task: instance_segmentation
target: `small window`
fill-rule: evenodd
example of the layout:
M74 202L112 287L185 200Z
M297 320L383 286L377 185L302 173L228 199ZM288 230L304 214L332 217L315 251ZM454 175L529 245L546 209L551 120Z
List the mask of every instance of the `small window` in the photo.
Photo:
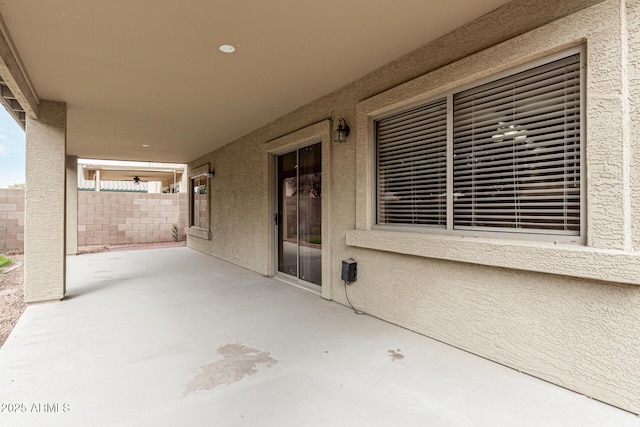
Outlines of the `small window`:
M381 225L408 225L449 230L510 232L550 235L580 236L582 207L581 188L581 113L583 100L581 93L581 54L577 53L462 91L455 91L438 100L375 121L377 176L377 209L376 224Z
M208 192L208 179L206 175L200 175L195 177L191 178L191 187L192 191L191 206L191 217L190 226L208 231L209 225Z

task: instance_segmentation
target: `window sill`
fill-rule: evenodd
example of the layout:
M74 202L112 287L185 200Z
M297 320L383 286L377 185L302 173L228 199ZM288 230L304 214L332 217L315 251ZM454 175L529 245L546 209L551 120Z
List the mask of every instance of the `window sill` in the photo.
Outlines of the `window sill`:
M577 245L527 241L518 241L455 236L443 236L404 232L372 230L352 230L347 232L346 244L350 246L430 258L553 274L569 276L624 284L640 285L640 253L600 249Z
M207 240L211 240L211 235L209 231L201 229L190 227L192 228L187 228L186 227L185 232L188 236L195 237Z

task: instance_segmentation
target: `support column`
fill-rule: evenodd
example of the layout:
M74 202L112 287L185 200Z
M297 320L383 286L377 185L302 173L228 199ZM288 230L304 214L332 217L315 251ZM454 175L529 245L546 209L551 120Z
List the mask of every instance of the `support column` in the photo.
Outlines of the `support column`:
M78 187L77 156L66 156L66 242L66 255L76 255L78 250Z
M96 169L95 174L94 180L95 184L95 190L96 192L100 192L101 190L101 171Z
M25 265L24 270L25 302L29 303L63 299L65 292L65 218L66 203L65 199L66 187L66 103L43 101L40 105L40 117L36 119L28 117L26 125L26 180L25 203Z

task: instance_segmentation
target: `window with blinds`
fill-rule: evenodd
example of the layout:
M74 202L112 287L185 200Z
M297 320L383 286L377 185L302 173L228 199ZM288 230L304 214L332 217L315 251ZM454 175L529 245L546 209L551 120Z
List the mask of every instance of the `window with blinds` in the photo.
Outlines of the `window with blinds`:
M380 120L376 122L378 186L377 218L379 224L407 224L441 226L446 226L446 183L447 157L447 98Z
M581 63L580 52L467 90L451 93L443 99L375 121L377 152L377 224L425 225L455 230L496 231L579 236L581 227Z

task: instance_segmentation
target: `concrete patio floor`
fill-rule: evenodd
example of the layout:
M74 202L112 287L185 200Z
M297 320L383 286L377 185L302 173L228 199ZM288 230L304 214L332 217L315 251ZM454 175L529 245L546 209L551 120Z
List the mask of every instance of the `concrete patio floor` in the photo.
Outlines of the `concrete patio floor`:
M0 426L13 426L479 426L640 426L639 417L368 316L356 316L351 310L306 291L256 274L184 247L168 249L90 254L68 258L68 298L61 302L30 305L0 352Z

